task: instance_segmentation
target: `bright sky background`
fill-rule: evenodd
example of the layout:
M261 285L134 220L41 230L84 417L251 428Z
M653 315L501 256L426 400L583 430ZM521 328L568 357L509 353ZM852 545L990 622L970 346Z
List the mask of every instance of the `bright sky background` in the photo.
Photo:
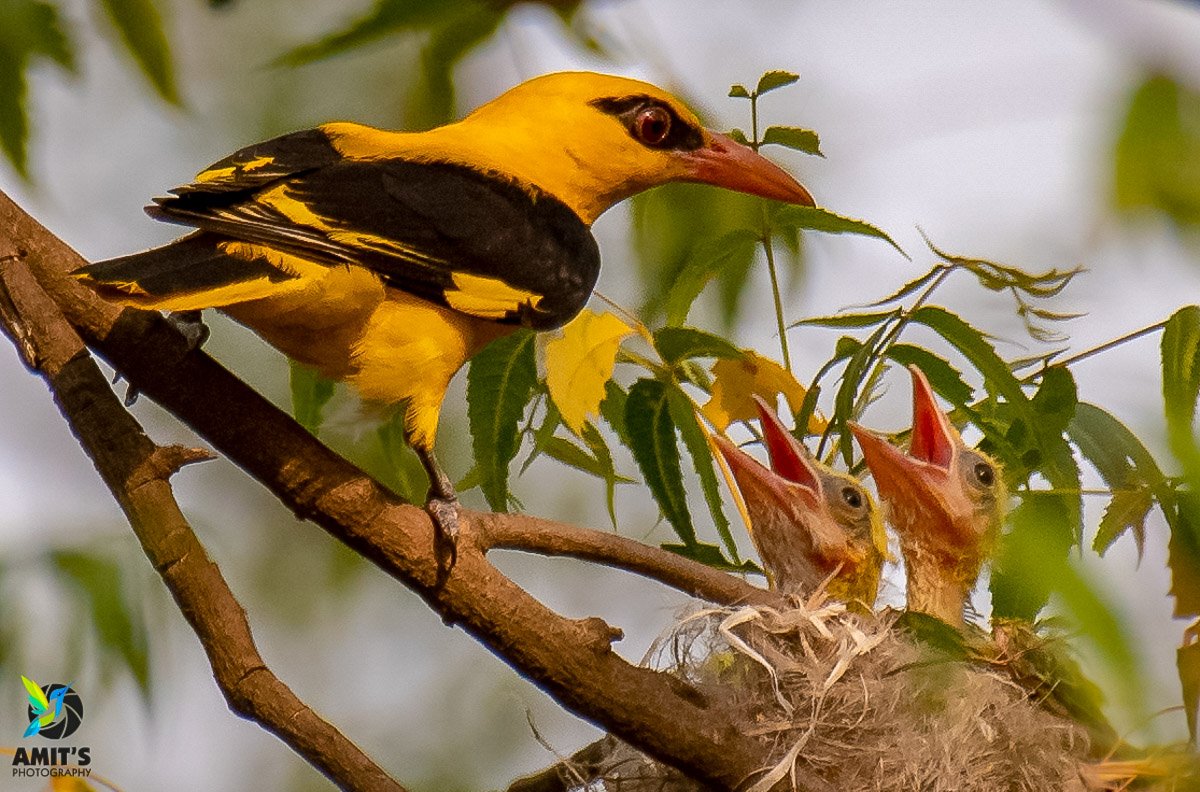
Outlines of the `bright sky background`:
M1076 351L1157 321L1200 296L1195 240L1180 239L1164 224L1124 225L1107 212L1112 146L1129 91L1154 67L1200 86L1200 18L1192 7L1155 0L832 2L613 1L584 12L616 54L616 63L597 61L574 47L542 9L522 9L457 72L463 112L536 73L592 67L642 77L698 98L719 128L745 124L740 103L724 98L728 87L776 67L802 72L802 83L762 101L767 120L816 128L826 159L778 154L828 208L884 227L915 258L908 263L878 241L812 235L807 273L787 308L796 319L880 296L931 265L918 226L942 249L1036 268L1088 267L1053 307L1088 314L1067 326ZM338 595L312 591L308 579L325 575L329 540L314 526L297 523L241 472L223 461L188 468L173 480L184 510L247 608L266 661L297 693L415 789L495 788L552 760L528 731L526 709L553 748L567 754L594 734L456 629L448 629L413 595L371 568ZM33 83L32 186L0 163L0 187L87 257L103 258L170 240L178 231L143 217L143 203L286 118L298 126L343 118L394 126L413 62L404 45L388 44L286 74L261 68L271 57L332 27L370 3L236 3L229 13L214 16L199 0L175 1L168 13L187 110L164 108L95 31L89 10L69 4L84 38L80 78L38 70ZM146 563L131 563L151 616L153 700L145 707L122 676L107 690L93 661L76 680L88 711L80 738L93 747L94 767L125 789L323 789L325 783L271 736L227 712L198 644ZM16 646L24 673L46 683L70 672L71 628L62 622L62 592L38 561L47 549L103 541L134 557L139 552L118 510L54 409L41 382L23 372L10 344L0 347L0 549L3 607L17 609L28 628ZM507 557L502 563L536 594L569 616L601 615L627 632L618 650L637 660L685 602L661 587L580 564ZM1101 562L1085 552L1083 565L1105 582L1144 654L1150 713L1178 701L1173 654L1183 625L1170 620L1163 522L1154 517L1143 561L1124 540ZM1081 397L1114 411L1159 452L1164 448L1156 336L1076 367ZM599 486L543 486L567 474L540 462L514 487L530 512L606 526ZM286 363L250 333L218 319L208 350L277 401L286 399ZM627 213L617 208L596 224L606 262L599 288L617 300L636 301L623 267ZM982 326L1018 340L1006 299L984 295L965 279L942 297ZM627 535L647 536L658 515L643 492L627 487L617 506ZM790 336L795 367L803 380L827 355L835 336L813 331ZM24 724L20 685L1 683L0 745L14 745ZM144 398L135 410L157 442L187 441L187 431ZM882 430L899 426L907 411L908 385L899 377L870 421ZM739 343L775 351L773 319L764 309L738 330ZM1178 739L1184 730L1177 712L1155 722L1159 738ZM334 418L336 431L358 432L349 408ZM466 413L457 403L443 421L457 423ZM752 286L768 300L765 273Z

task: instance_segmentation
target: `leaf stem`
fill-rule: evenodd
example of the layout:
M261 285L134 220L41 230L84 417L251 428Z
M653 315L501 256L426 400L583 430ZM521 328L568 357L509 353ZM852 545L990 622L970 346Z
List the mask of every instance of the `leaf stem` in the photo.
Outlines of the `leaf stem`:
M772 238L767 224L766 212L764 207L764 231L760 241L765 252L770 278L783 364L789 374L793 374L787 337L787 325L784 314L776 264L773 249Z
M1057 362L1052 365L1056 367L1067 367L1128 342L1161 330L1166 326L1168 320L1163 320L1103 343ZM1047 367L1037 370L1021 380L1021 384L1029 384L1041 379Z

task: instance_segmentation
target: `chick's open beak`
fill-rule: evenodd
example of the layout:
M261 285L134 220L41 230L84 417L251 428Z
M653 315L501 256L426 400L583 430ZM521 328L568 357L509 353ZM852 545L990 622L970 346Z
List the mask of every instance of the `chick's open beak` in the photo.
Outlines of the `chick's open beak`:
M893 510L909 512L912 519L892 521L897 525L919 526L934 537L939 534L942 539L956 540L959 532L956 526L964 517L973 513L974 506L952 479L956 452L961 442L957 432L938 406L928 381L919 369L910 366L913 382L913 421L910 449L907 454L883 438L854 423L849 424L882 497L890 503Z
M807 206L815 206L815 202L809 191L784 170L750 148L722 134L705 129L705 142L700 148L680 153L686 168L684 180L709 184L770 199Z

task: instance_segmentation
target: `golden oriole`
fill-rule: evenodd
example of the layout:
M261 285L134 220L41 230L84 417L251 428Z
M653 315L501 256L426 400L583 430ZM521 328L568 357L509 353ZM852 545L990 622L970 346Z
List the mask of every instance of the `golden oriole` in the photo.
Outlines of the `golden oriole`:
M862 610L871 611L877 595L887 543L882 517L873 500L854 477L823 465L784 427L772 408L756 396L764 443L768 450L770 469L721 436L715 439L729 465L749 513L751 536L774 588L806 597L831 575L827 590L832 597Z
M966 446L957 430L939 408L929 382L919 368L909 366L913 383L912 436L907 454L880 437L854 424L850 424L886 507L888 519L899 536L906 567L908 609L932 615L953 626L962 628L964 607L984 561L994 545L1007 508L1005 485L998 464L985 454Z
M680 102L647 82L580 72L545 75L520 84L457 122L423 132L386 131L352 123L332 123L249 146L214 164L146 209L155 218L197 229L164 247L86 266L76 275L108 300L173 313L217 307L296 360L353 385L367 402L406 406L406 436L431 475L430 511L451 550L456 521L454 489L432 455L440 405L452 376L488 342L519 327L547 330L564 325L584 307L596 281L601 259L589 226L609 206L640 191L678 179L706 183L782 201L812 206L811 194L788 174L744 145L704 128Z

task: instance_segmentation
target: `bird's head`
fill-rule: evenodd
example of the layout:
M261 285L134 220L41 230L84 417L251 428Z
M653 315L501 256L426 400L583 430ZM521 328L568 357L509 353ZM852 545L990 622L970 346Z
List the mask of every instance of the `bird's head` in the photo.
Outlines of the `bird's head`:
M536 185L565 202L588 224L610 206L643 190L672 181L700 182L780 201L811 206L814 199L802 185L772 162L727 136L706 129L679 100L651 84L626 78L587 72L566 72L545 75L522 83L474 111L455 127L454 133L470 132L476 152L491 156L493 167Z
M764 441L771 461L768 468L724 438L717 438L718 447L731 469L749 513L752 536L763 563L775 586L782 591L807 594L832 574L828 591L836 598L869 610L876 598L886 547L882 518L871 497L853 477L823 465L781 424L773 409L757 398Z
M998 535L1007 501L1002 473L996 462L985 454L966 446L957 430L939 408L928 380L918 368L910 366L913 384L913 413L910 446L906 453L877 435L855 424L850 425L886 506L889 519L899 536L909 573L909 598L929 596L935 604L928 610L952 623L960 622L965 593L974 585L983 561ZM918 587L942 586L943 592L914 591L914 573Z

